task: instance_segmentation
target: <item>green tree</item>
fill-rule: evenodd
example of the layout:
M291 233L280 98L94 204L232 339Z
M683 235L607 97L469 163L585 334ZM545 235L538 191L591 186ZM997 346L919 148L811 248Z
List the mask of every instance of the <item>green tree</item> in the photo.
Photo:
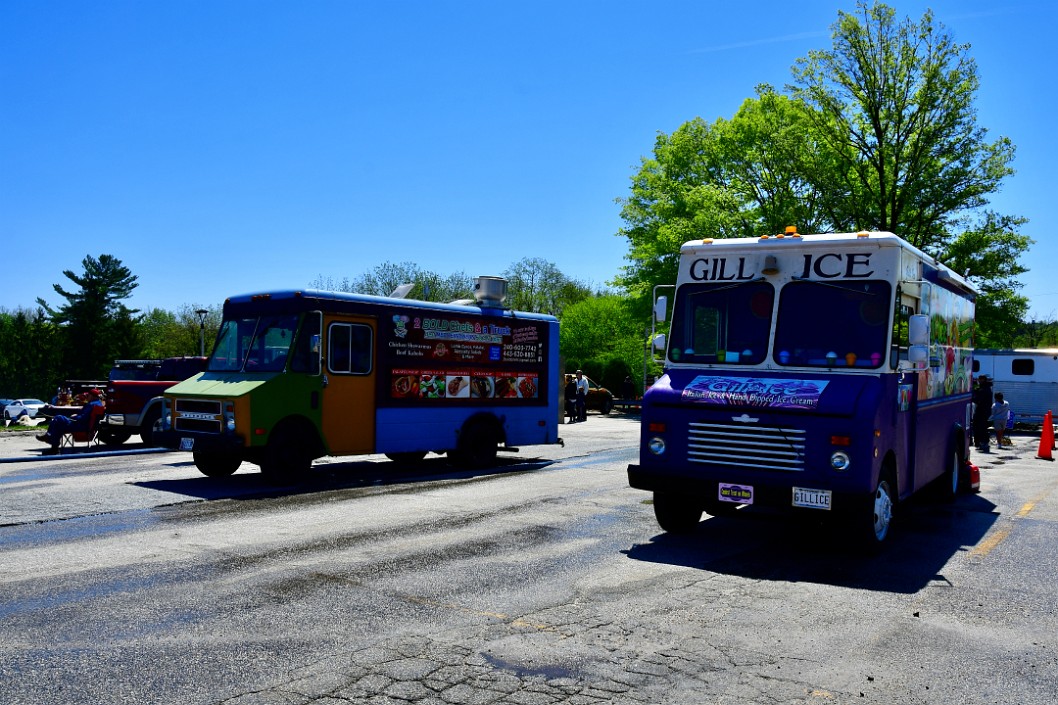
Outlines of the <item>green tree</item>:
M147 358L161 358L198 355L203 339L206 355L211 352L222 315L222 310L220 306L206 308L196 305L184 304L176 313L157 308L149 309L142 318L145 342L142 355ZM206 312L201 318L197 312L201 310Z
M509 266L502 274L508 281L508 293L505 305L515 310L547 313L560 316L566 306L588 298L591 294L590 289L585 285L564 275L555 265L541 258L525 258Z
M868 4L860 0L856 14L842 12L832 29L833 48L813 52L796 63L791 94L810 108L805 113L834 167L819 173L816 190L836 230L889 230L929 253L938 253L953 236L960 217L987 206L988 198L1011 173L1014 147L1008 138L987 141L987 131L977 124L974 102L981 81L967 44L958 44L928 9L917 24L909 19L898 21L894 10L883 3Z
M682 125L673 135L659 134L652 159L644 159L620 212L625 225L618 233L629 241L629 263L615 281L637 300L637 313L646 317L652 286L675 281L680 245L694 239L758 236L781 231L782 224L798 226L801 232L889 230L942 261L949 258L984 291L979 300L979 340L1010 340L1025 310L1024 299L1014 294L1019 259L1032 242L1017 232L1025 219L988 212L988 198L1012 172L1013 146L1005 137L989 142L986 130L977 124L974 103L980 80L968 46L956 44L928 11L919 22L899 21L887 5L859 3L857 13L839 13L830 50L812 52L794 65L794 83L783 96L763 85L729 122L721 119L710 125L698 118ZM972 258L966 248L970 245L985 248Z
M613 390L619 390L621 382L628 373L636 380L640 380L644 357L645 335L644 323L635 316L627 298L611 294L590 297L568 306L563 312L560 328L560 351L567 371L582 368L589 377Z
M653 284L674 282L677 270L679 249L687 241L711 238L750 237L783 232L786 225L796 225L804 232L819 231L828 223L808 174L818 167L818 158L805 158L818 152L803 105L760 85L757 98L746 100L731 120L720 119L710 125L698 117L682 125L672 135L658 134L652 159L644 159L639 172L633 179L630 197L620 200L625 227L618 234L630 240L629 263L615 281L640 301L637 312L645 317Z
M379 296L389 296L401 286L407 284L415 285L407 296L415 299L440 302L447 302L473 298L473 282L469 276L461 271L447 276L424 270L414 263L409 262L397 263L385 262L352 280L344 278L338 283L332 278L320 276L309 285L314 288Z
M0 388L13 395L39 397L47 400L53 394L56 385L55 374L61 352L57 326L47 321L41 309L33 310L19 309L12 313L0 312Z
M976 347L1012 347L1024 329L1022 321L1028 313L1029 300L1016 292L1023 286L1017 277L1027 271L1017 260L1028 248L1032 240L1016 231L1026 220L987 212L981 225L964 231L948 243L939 255L942 260L958 272L969 272L971 281L981 292L976 308L977 332L975 342Z
M85 271L80 276L67 269L62 273L80 289L68 291L58 284L53 285L53 290L67 301L60 308L54 309L40 297L36 301L45 311L50 321L62 328L63 346L62 368L65 377L72 379L105 379L115 358L137 356L142 342L136 327L138 310L127 308L122 302L129 297L137 286L137 277L115 257L104 253L97 259L87 255L82 262Z

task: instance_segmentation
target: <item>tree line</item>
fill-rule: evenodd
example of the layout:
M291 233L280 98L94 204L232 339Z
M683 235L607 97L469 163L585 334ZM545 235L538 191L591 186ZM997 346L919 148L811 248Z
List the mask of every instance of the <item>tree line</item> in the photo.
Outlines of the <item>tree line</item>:
M105 380L116 359L153 359L210 352L221 320L221 307L187 304L174 312L153 308L142 312L124 305L138 285L136 276L113 255L85 256L82 273L62 272L76 287L53 284L53 290L66 302L56 308L40 297L35 310L0 311L0 388L5 395L49 398L68 380ZM640 379L645 335L641 324L633 321L625 298L604 289L596 289L561 272L555 265L539 258L524 258L501 272L508 282L506 306L518 310L551 313L563 319L560 343L566 370L581 369L602 384L616 388L628 373ZM408 298L439 302L472 301L475 279L462 272L447 275L424 270L413 263L386 263L352 279L335 280L321 275L306 288L387 296L402 286L411 285Z
M626 196L618 200L628 261L607 288L595 290L539 258L522 259L502 273L509 281L508 307L550 313L560 317L560 346L566 370L579 368L604 385L615 387L629 374L637 381L655 371L645 355L653 286L675 282L680 245L692 239L771 236L794 224L801 233L888 230L964 274L979 291L975 340L977 347L1042 347L1058 345L1058 322L1027 320L1028 299L1019 293L1020 259L1032 244L1021 216L993 211L989 199L1013 173L1014 145L1005 136L994 139L976 121L975 99L981 82L968 45L958 43L929 10L918 20L898 17L893 7L859 1L854 12L840 12L831 29L831 45L794 61L788 86L761 85L731 117L708 121L695 116L670 134L659 132L651 155L643 157ZM41 298L35 311L0 312L0 391L44 394L66 378L103 378L113 359L195 354L204 321L209 345L220 321L219 306L186 305L177 311L128 309L124 304L136 285L136 277L112 255L84 258L84 273L63 272L78 289L53 288L67 302L54 310ZM401 284L414 284L412 297L437 302L472 298L473 280L464 273L440 274L407 263L384 263L352 280L319 277L310 287L388 296Z

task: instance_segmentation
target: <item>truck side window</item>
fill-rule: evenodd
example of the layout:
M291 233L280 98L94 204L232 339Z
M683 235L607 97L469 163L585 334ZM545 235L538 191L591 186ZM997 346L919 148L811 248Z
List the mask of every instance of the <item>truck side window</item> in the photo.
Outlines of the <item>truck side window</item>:
M331 372L351 374L369 374L372 369L372 331L369 326L358 324L332 323L329 328L328 343L328 367Z
M306 315L299 333L294 349L294 354L291 364L291 371L315 375L320 373L320 356L313 348L314 337L318 336L320 332L320 312L312 312Z

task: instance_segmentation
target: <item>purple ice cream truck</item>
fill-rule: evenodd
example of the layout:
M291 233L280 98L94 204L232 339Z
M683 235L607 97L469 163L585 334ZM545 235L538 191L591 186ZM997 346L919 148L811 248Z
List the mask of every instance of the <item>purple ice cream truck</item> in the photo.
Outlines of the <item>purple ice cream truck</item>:
M793 512L821 512L848 522L867 547L880 547L890 534L894 506L929 485L951 498L967 485L972 384L971 380L975 290L963 277L889 232L801 235L790 227L787 233L770 237L691 241L682 246L670 320L667 296L654 295L656 327L669 319L668 332L654 335L655 348L664 351L664 373L643 397L639 462L627 468L630 486L652 492L657 523L667 532L687 532L696 528L703 514L730 515L746 505L786 508Z

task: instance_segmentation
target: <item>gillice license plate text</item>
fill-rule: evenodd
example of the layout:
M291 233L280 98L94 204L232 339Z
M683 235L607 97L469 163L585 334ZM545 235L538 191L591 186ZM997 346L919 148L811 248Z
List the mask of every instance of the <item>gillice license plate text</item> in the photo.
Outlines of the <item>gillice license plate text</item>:
M827 510L831 510L831 498L832 494L830 490L793 487L792 506L822 509Z

